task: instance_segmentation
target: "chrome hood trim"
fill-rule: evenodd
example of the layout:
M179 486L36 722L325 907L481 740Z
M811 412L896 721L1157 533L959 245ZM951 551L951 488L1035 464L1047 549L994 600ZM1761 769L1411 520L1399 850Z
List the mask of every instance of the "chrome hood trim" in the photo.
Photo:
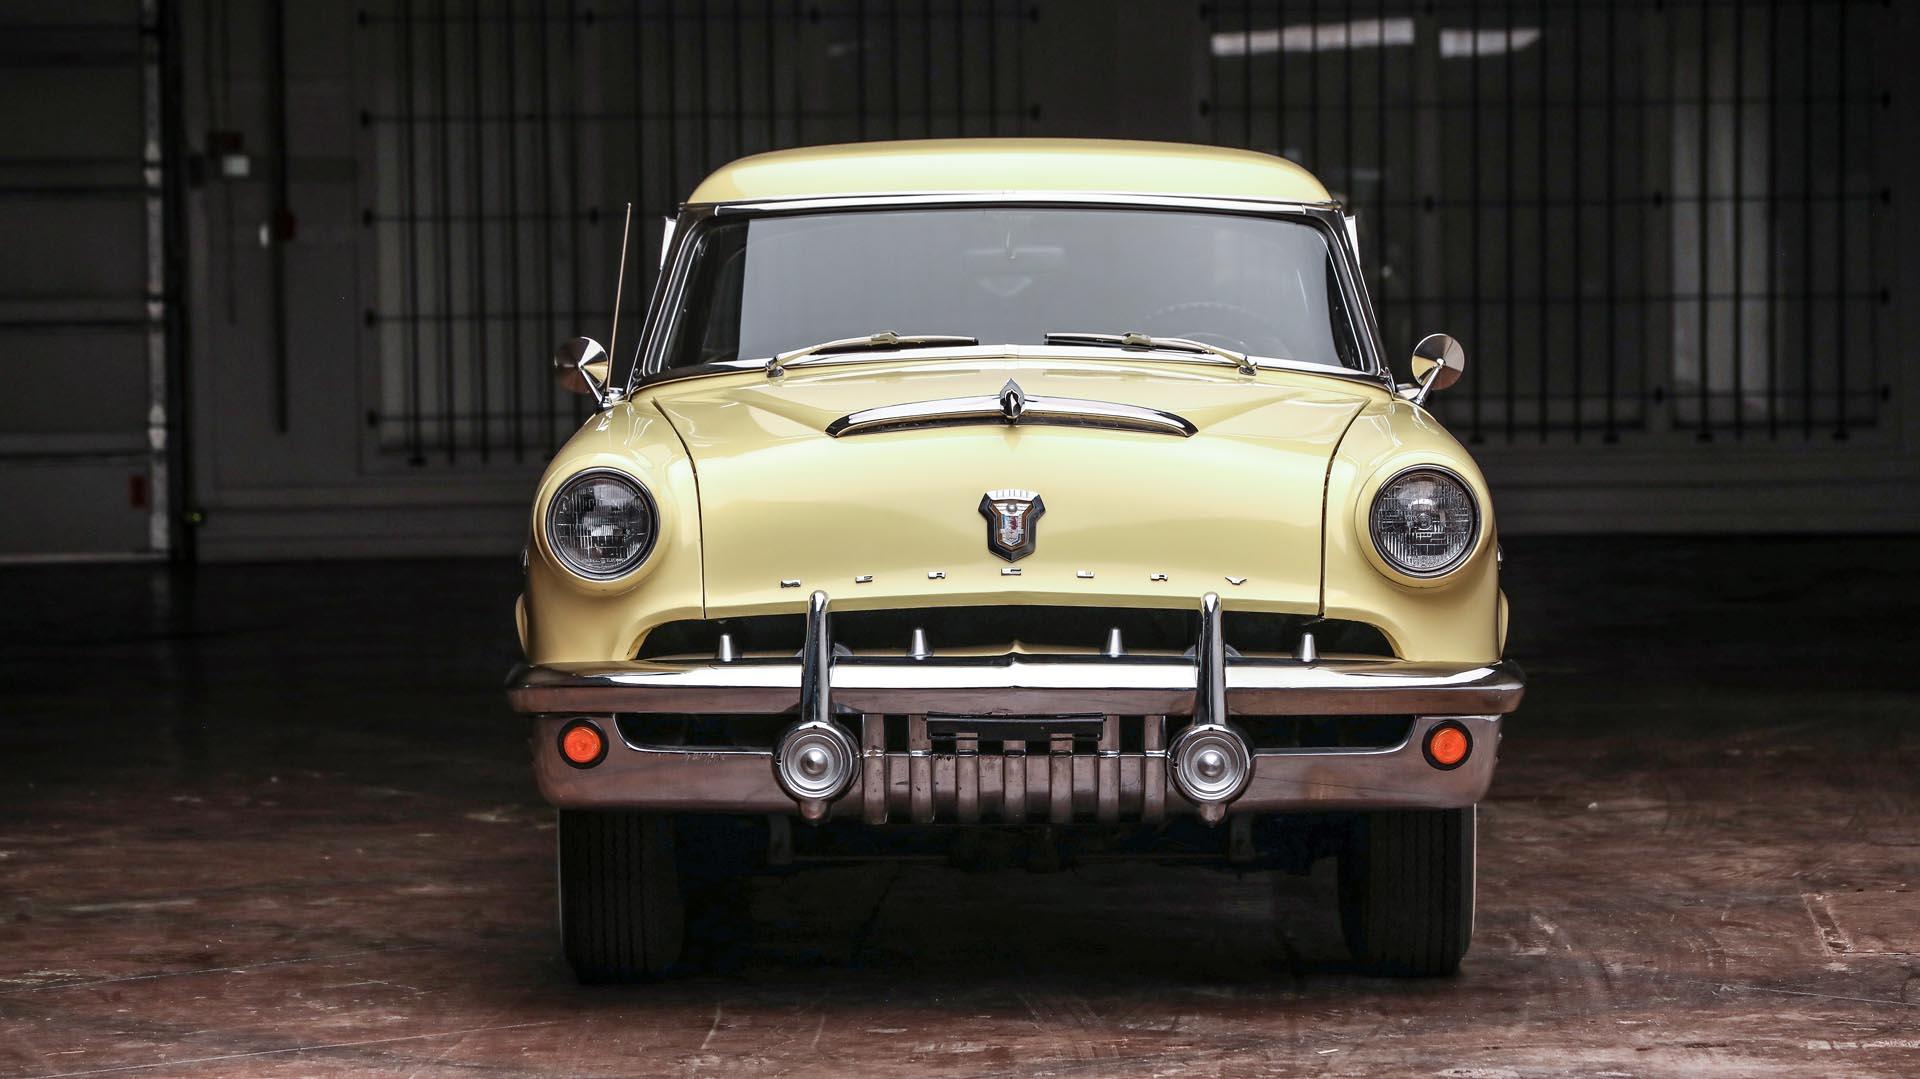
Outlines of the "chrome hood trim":
M832 437L921 428L974 425L1033 425L1103 428L1190 437L1197 433L1196 426L1179 414L1133 404L1077 398L1028 395L1011 379L994 395L960 396L868 408L844 415L828 424L825 432Z

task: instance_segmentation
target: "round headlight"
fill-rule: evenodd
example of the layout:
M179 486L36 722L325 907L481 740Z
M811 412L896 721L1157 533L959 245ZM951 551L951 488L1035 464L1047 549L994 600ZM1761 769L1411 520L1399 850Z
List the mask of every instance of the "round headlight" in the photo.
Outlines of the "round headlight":
M643 562L652 549L657 531L657 512L650 495L638 482L619 472L601 469L580 473L561 486L550 503L547 516L547 536L550 547L569 570L589 579L606 580L625 575Z
M1473 494L1459 476L1438 467L1415 467L1398 473L1380 487L1369 515L1372 540L1381 557L1391 566L1412 577L1435 577L1454 569L1473 548L1478 533L1478 510Z

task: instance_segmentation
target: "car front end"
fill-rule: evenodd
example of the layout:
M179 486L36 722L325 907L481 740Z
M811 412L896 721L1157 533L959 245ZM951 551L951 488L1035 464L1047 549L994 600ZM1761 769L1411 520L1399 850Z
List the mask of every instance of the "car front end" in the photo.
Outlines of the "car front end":
M1224 854L1245 860L1253 822L1368 819L1465 833L1470 928L1471 809L1491 783L1503 720L1524 693L1520 671L1502 659L1506 617L1491 496L1471 458L1420 406L1434 381L1460 365L1438 351L1421 386L1397 387L1380 352L1345 219L1331 202L1215 194L972 191L767 198L725 188L755 175L747 168L708 182L734 198L690 203L676 225L633 372L554 459L536 496L518 624L527 661L507 687L512 708L531 717L535 773L543 796L595 837L612 821L714 816L767 820L776 859L793 820L836 827L1111 828L1149 835L1182 820L1217 826ZM656 972L660 955L609 959L573 933L568 950L584 977ZM1372 950L1415 974L1458 960L1398 962L1375 926Z

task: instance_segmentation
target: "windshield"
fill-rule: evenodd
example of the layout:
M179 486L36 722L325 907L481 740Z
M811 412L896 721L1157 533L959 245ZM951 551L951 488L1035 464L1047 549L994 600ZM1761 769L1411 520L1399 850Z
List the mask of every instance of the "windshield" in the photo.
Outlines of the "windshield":
M667 351L669 367L763 359L810 344L883 332L965 335L986 344L1040 345L1048 332L1134 333L1191 339L1260 357L1353 369L1366 367L1325 230L1306 220L1167 210L996 207L856 211L715 221L701 231Z

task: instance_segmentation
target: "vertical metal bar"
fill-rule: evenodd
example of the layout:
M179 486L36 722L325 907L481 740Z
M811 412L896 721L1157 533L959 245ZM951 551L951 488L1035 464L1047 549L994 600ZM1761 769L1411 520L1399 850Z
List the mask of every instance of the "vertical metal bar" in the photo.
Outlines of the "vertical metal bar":
M628 12L635 17L628 29L628 69L634 73L631 96L634 101L634 130L627 135L634 140L634 196L645 210L655 205L647 196L647 68L647 36L645 32L645 15L638 0L633 0ZM657 272L657 259L638 259L645 272L641 277L642 286L651 286ZM634 361L639 361L639 349L644 342L642 334L634 334ZM638 296L647 296L652 288L641 288ZM768 52L772 52L772 42L768 42ZM768 115L768 125L772 125L772 115Z
M1617 289L1616 185L1617 163L1610 153L1605 173L1604 194L1606 213L1604 230L1606 267L1605 298L1607 324L1605 426L1603 441L1609 443L1617 442L1617 371L1619 363ZM1617 146L1616 133L1617 96L1615 4L1606 6L1605 90L1606 98L1605 131L1606 144L1610 148Z
M287 103L286 34L285 26L286 0L275 0L268 8L267 24L269 64L268 91L272 126L271 145L272 165L269 270L271 336L273 352L272 385L275 431L282 434L288 433L290 421L286 249L291 214L288 176L290 120Z
M765 122L765 144L768 149L781 147L776 123L777 107L774 88L777 80L775 17L774 0L764 0L763 41L765 64L763 98L766 111Z
M1862 165L1865 174L1863 215L1865 227L1866 321L1868 375L1865 388L1869 423L1877 422L1880 413L1879 320L1883 302L1883 288L1879 286L1878 229L1873 226L1873 203L1881 197L1876 168L1878 144L1875 117L1882 100L1874 91L1877 84L1876 50L1870 48L1865 91L1861 99L1865 116L1864 139L1867 149ZM1878 36L1870 30L1869 41Z
M1507 0L1504 15L1503 41L1506 49L1503 66L1505 83L1503 105L1506 167L1505 171L1504 288L1506 295L1504 340L1505 439L1510 445L1516 438L1517 408L1516 377L1517 358L1515 317L1518 300L1516 273L1516 202L1515 193L1516 161L1514 80L1516 56L1513 46L1513 28L1517 13L1514 0ZM1578 60L1576 56L1574 77L1578 77ZM1545 409L1544 397L1539 407Z
M890 138L897 139L901 138L902 104L902 73L901 56L902 42L900 22L901 16L898 4L889 4L888 9L888 26L890 45L888 50L891 91L890 102Z
M1537 119L1537 195L1538 259L1535 283L1539 298L1539 348L1534 362L1537 384L1537 417L1538 437L1543 443L1549 439L1551 412L1549 374L1551 350L1550 341L1552 302L1551 293L1549 223L1549 123L1551 92L1549 59L1552 29L1549 19L1548 0L1538 0L1537 18L1540 24L1538 86L1539 108ZM1578 79L1578 47L1577 38L1574 50L1573 77ZM1578 9L1573 13L1577 23Z
M488 462L490 454L488 343L492 336L487 325L486 268L488 264L486 245L487 222L483 178L484 156L482 152L483 109L482 70L482 20L476 8L471 24L469 36L469 126L468 165L470 172L472 226L468 243L474 258L465 269L471 284L473 311L469 323L477 407L475 438L481 462Z
M517 80L519 27L515 26L515 0L503 0L505 63L504 91L506 99L504 132L507 144L506 178L507 256L502 260L508 283L507 305L511 322L509 341L510 356L517 360L522 354L523 313L521 287L521 254L519 182L519 128ZM510 362L509 380L512 446L515 462L524 460L524 414L521 368Z
M441 384L439 390L440 413L447 461L453 463L457 455L455 436L457 410L454 389L455 351L453 345L454 328L452 266L454 215L452 200L450 119L452 74L449 59L448 41L451 23L448 0L441 0L435 32L438 67L438 114L434 120L437 136L436 168L439 190L437 207L440 213L440 306Z
M1803 241L1802 270L1803 276L1802 317L1803 347L1801 351L1802 375L1802 395L1801 399L1803 438L1811 438L1814 422L1814 267L1813 216L1814 212L1813 47L1815 24L1813 6L1810 0L1805 7L1805 23L1802 41L1802 153L1803 173L1802 209Z
M998 0L989 0L986 9L987 56L988 128L991 135L1001 134L1001 119L999 101L1000 71L998 67Z
M1107 714L1103 719L1102 733L1097 747L1096 798L1096 817L1102 823L1116 823L1119 817L1120 773L1120 716Z
M961 137L967 136L966 110L965 73L968 64L966 50L966 22L964 4L956 3L954 13L954 43L951 52L954 69L954 93L955 135Z
M680 162L680 98L677 56L679 49L679 19L676 0L665 0L665 20L662 47L665 65L667 131L666 135L668 199L676 203L682 190Z
M956 820L959 812L958 771L958 755L954 753L934 753L930 753L929 759L931 771L930 789L932 801L932 814L935 819Z
M1167 782L1166 736L1167 718L1164 714L1143 716L1143 751L1144 757L1142 791L1142 820L1147 823L1157 823L1165 819L1165 802Z
M1782 306L1778 278L1778 251L1781 244L1778 190L1779 186L1778 147L1779 136L1778 103L1779 78L1770 74L1767 80L1767 226L1766 301L1767 333L1766 356L1766 405L1768 438L1775 441L1778 437L1778 325ZM1779 0L1768 0L1768 53L1766 69L1771 73L1779 71Z
M1354 0L1347 0L1342 25L1342 43L1343 101L1341 111L1343 120L1340 126L1344 136L1343 153L1344 184L1349 192L1356 190L1356 176L1353 166L1355 128L1357 124L1355 105L1353 28L1354 24Z
M401 42L396 54L396 86L401 95L402 182L405 188L402 213L405 224L406 256L401 262L408 293L406 317L409 344L408 367L408 422L409 464L417 466L425 464L423 433L420 280L423 275L419 266L416 155L416 81L413 69L413 0L402 0L400 15Z
M645 109L644 98L644 78L647 67L645 56L644 13L641 0L629 0L630 30L628 46L628 65L631 72L630 99L633 112L631 135L635 168L635 189L640 189L644 182L643 158ZM642 199L643 208L648 204Z
M1849 192L1847 165L1848 112L1847 83L1847 47L1849 2L1842 0L1837 11L1835 59L1836 160L1833 174L1836 179L1835 206L1836 225L1835 252L1835 396L1837 415L1833 438L1844 441L1849 437L1848 420L1847 369L1850 359L1847 343L1847 211Z
M1423 282L1425 238L1432 232L1434 208L1437 201L1433 196L1434 186L1427 186L1428 196L1421 199L1419 140L1424 97L1419 92L1419 78L1416 69L1424 53L1417 43L1406 66L1406 122L1404 126L1404 160L1409 168L1407 197L1409 282ZM1424 313L1420 298L1423 288L1410 286L1408 290L1408 317L1410 326L1422 326ZM1418 43L1421 23L1418 16L1409 16L1414 19ZM1435 177L1427 180L1428 185L1443 181ZM1435 290L1428 285L1423 290L1430 293ZM1436 91L1435 102L1442 96Z
M858 139L865 142L869 137L868 124L868 102L867 71L869 56L867 45L868 26L865 0L855 0L855 58L856 92L858 112Z
M731 23L731 65L733 76L732 110L733 114L733 138L732 155L736 157L745 155L745 129L744 74L746 66L744 52L744 0L734 0Z
M1744 226L1745 211L1744 190L1745 164L1744 149L1745 95L1745 11L1736 5L1731 12L1733 24L1732 165L1732 234L1730 238L1733 264L1732 303L1733 314L1731 348L1732 424L1736 441L1744 438L1744 321L1745 317Z
M887 823L888 813L889 783L885 736L885 714L864 714L861 718L862 744L862 786L863 818L868 825L881 825Z
M1372 230L1374 236L1375 254L1372 264L1379 310L1378 316L1384 328L1387 309L1387 292L1390 279L1386 269L1389 247L1387 238L1391 207L1388 181L1389 87L1386 42L1386 0L1378 0L1376 7L1376 33L1378 37L1374 53L1377 71L1376 132L1376 182L1375 197L1378 210Z
M1698 131L1697 197L1696 204L1699 255L1697 284L1699 291L1697 377L1699 398L1697 440L1710 441L1712 437L1710 403L1711 316L1710 179L1711 143L1711 10L1706 0L1702 0L1700 9L1699 100L1696 116Z
M1016 134L1025 135L1028 129L1027 124L1029 109L1026 101L1025 62L1027 53L1025 47L1027 18L1022 14L1020 7L1021 0L1015 0L1014 23L1014 101L1016 125ZM1031 10L1037 18L1037 7Z
M698 42L699 61L695 66L699 82L698 102L699 106L698 129L700 153L697 167L702 174L715 166L715 161L712 144L713 115L711 99L712 74L714 66L711 39L711 12L703 2L696 5L696 16L699 25ZM864 65L864 53L859 58Z
M793 45L791 63L793 115L793 144L804 145L806 141L804 96L805 82L803 75L805 68L803 52L803 39L802 0L793 0L792 11L793 31L791 37Z
M1003 806L1002 818L1004 822L1018 824L1026 819L1027 764L1025 741L1009 739L1002 742L1002 755L1001 759Z
M557 305L553 265L553 243L554 223L550 216L553 203L553 170L549 22L545 0L539 0L536 17L539 24L538 45L539 111L538 128L540 150L536 161L540 178L540 213L536 216L541 240L541 270L544 282L544 305L541 324L544 331L544 344L549 348L555 340L554 316ZM542 378L546 447L551 450L557 443L554 404L555 380Z
M922 71L923 117L924 137L933 137L934 118L933 40L934 34L932 0L923 0L921 14L922 36L921 65Z
M1060 824L1071 823L1073 816L1073 778L1074 756L1072 734L1052 734L1049 749L1049 819L1051 823Z
M980 778L979 737L973 733L962 733L955 737L955 780L956 818L963 824L977 823L980 818Z
M1284 32L1286 24L1285 0L1275 0L1274 17L1275 26L1282 37L1275 50L1275 72L1274 76L1275 116L1274 124L1275 148L1277 154L1285 154L1287 149L1286 138L1286 67L1284 41Z
M176 359L183 329L177 287L181 262L178 168L183 159L180 125L182 110L179 6L173 4L162 11L158 0L142 0L139 13L142 137L141 160L144 228L147 469L149 488L146 541L151 554L170 554L176 563L192 559L191 538L176 527L172 507L181 504L190 476L184 465L187 440L184 373Z
M917 824L931 823L934 818L932 780L931 744L925 715L908 715L908 754L911 821Z
M1481 49L1481 0L1473 0L1471 7L1470 128L1469 210L1471 225L1470 251L1471 273L1471 311L1472 339L1482 340L1482 292L1481 163L1482 156L1480 67ZM1471 441L1478 442L1485 438L1482 423L1482 380L1472 380L1471 385Z
M580 118L582 89L578 75L577 59L580 55L577 33L579 22L576 0L567 0L564 15L566 22L565 42L567 61L561 67L567 92L564 133L566 139L569 335L581 333L586 329L582 319L581 286L582 278L580 224L582 217L581 207L579 142L578 123ZM573 395L571 409L576 423L584 417L585 398Z
M1211 44L1218 37L1220 24L1219 7L1222 0L1209 0L1201 6L1202 17L1207 21L1206 34L1209 48L1207 55L1208 95L1206 106L1208 129L1208 142L1220 144L1220 125L1219 118L1221 110L1220 85L1220 60L1212 51Z
M1243 126L1242 147L1252 148L1253 140L1253 95L1252 0L1242 0L1242 54Z
M1569 67L1572 80L1573 140L1572 154L1573 198L1571 248L1572 272L1572 341L1571 418L1573 439L1578 443L1583 433L1583 407L1584 369L1587 346L1585 328L1584 254L1585 194L1583 157L1585 106L1583 69L1585 54L1582 11L1576 6L1572 11L1572 61Z
M1309 139L1308 164L1310 168L1317 170L1321 168L1320 149L1320 42L1319 5L1318 0L1310 0L1308 21L1311 37L1308 65L1309 87Z

